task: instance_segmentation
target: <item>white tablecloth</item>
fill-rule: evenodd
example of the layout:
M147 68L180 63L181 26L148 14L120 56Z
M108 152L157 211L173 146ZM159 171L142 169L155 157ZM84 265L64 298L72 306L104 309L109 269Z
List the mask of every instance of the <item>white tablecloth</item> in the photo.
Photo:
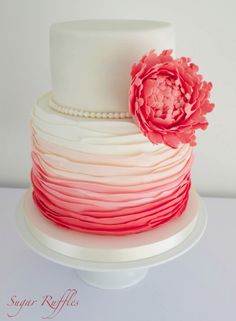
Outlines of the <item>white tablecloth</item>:
M204 199L208 212L208 227L201 241L189 252L173 261L151 269L146 278L140 283L135 286L121 290L103 290L91 287L80 280L73 270L53 263L41 257L28 248L19 235L16 228L15 215L17 205L25 190L2 188L0 192L0 209L1 213L0 236L1 251L0 276L0 320L37 321L50 316L55 320L104 321L124 321L128 320L143 321L209 321L236 320L236 312L236 199L210 198ZM69 294L68 289L75 289L74 306L71 305L72 299L63 306L58 302L64 293ZM23 304L21 310L19 304Z

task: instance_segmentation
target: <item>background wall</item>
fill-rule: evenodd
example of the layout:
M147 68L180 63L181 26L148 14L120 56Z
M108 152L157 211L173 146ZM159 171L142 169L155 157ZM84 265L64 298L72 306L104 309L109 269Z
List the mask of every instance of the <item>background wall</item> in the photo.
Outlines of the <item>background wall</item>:
M195 1L187 0L141 0L93 0L0 0L0 186L27 186L29 182L29 173L31 165L30 156L30 143L29 118L32 107L37 97L50 89L49 57L48 46L49 27L51 23L70 20L93 18L106 18L149 19L162 20L172 22L175 27L177 43L177 56L183 55L192 57L194 62L200 65L201 70L207 80L214 80L214 92L211 99L217 104L214 112L208 116L210 125L207 131L198 134L198 145L195 151L195 163L193 169L193 181L200 192L205 195L220 196L236 196L236 150L235 146L236 136L235 120L236 116L235 94L236 60L236 36L235 1L199 0Z

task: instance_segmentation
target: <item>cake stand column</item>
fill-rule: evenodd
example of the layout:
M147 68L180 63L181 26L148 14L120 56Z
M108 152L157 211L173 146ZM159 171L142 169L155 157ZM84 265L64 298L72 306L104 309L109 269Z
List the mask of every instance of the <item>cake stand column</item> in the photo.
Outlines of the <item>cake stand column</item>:
M120 289L124 288L129 287L139 282L146 276L148 272L148 268L141 268L139 269L131 269L123 271L107 271L101 272L93 271L79 270L75 270L76 274L85 282L95 287L105 289Z

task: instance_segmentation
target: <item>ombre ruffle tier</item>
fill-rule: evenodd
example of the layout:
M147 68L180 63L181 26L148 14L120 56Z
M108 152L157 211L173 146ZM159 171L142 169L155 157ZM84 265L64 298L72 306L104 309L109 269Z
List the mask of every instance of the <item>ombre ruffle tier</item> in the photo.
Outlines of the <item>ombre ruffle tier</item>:
M130 121L114 122L112 127L109 121L84 122L60 115L48 109L42 101L34 110L32 121L32 157L33 165L31 174L33 189L33 200L44 216L59 225L68 228L88 233L118 235L137 233L152 229L182 214L186 207L191 184L190 175L192 160L192 148L187 144L181 145L177 150L164 145L153 146L143 135L138 132L136 126Z

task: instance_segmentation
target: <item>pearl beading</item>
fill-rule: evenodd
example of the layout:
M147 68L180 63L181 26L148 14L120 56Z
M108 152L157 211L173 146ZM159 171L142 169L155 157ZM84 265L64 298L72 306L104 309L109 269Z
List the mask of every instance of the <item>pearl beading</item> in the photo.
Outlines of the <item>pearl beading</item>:
M121 119L130 118L132 117L130 113L128 112L98 112L86 111L77 109L70 107L57 104L53 99L51 94L49 101L49 105L52 109L56 111L70 116L74 116L88 118L108 119Z

